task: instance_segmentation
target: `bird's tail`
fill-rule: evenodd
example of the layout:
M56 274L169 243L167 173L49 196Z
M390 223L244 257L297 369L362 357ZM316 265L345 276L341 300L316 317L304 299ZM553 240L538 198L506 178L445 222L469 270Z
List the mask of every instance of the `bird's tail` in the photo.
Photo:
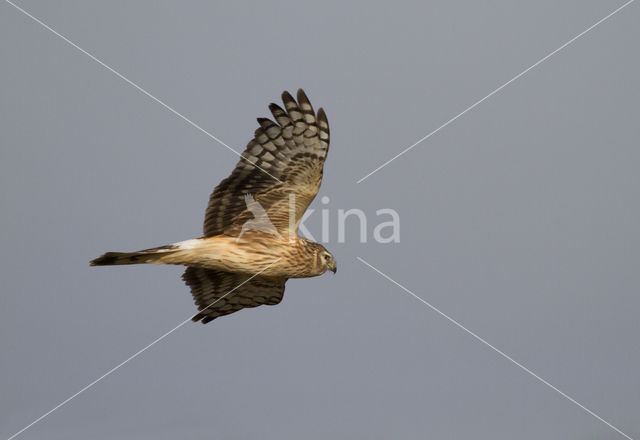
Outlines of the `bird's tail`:
M162 258L179 251L179 247L175 245L168 245L134 252L108 252L97 258L90 261L90 265L94 266L123 265L134 264L163 263Z

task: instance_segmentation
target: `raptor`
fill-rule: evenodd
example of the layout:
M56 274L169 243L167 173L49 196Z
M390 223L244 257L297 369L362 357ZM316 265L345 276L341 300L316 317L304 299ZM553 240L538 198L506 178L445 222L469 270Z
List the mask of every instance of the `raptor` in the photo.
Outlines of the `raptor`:
M274 119L258 118L259 125L230 176L220 182L211 195L206 212L202 237L135 252L108 252L90 262L92 266L140 264L161 264L182 265L187 267L182 277L190 289L199 311L192 319L204 323L244 308L277 304L282 300L286 281L290 278L302 278L318 276L329 270L335 273L337 268L334 256L320 244L298 236L298 226L307 208L317 194L322 180L324 163L329 149L329 125L323 108L315 112L303 90L299 88L296 101L286 90L282 95L284 108L273 103L268 106Z

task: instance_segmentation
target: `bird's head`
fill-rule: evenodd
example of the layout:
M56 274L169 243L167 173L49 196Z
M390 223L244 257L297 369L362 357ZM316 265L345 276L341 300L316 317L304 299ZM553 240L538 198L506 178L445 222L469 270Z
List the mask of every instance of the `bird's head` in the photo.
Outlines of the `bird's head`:
M337 265L334 256L321 245L318 245L318 248L316 256L317 260L317 266L322 269L320 273L324 273L328 270L332 271L335 274L337 271Z
M339 267L336 265L336 261L332 254L319 243L302 238L301 238L309 249L315 259L314 270L315 275L321 275L329 270L335 274Z

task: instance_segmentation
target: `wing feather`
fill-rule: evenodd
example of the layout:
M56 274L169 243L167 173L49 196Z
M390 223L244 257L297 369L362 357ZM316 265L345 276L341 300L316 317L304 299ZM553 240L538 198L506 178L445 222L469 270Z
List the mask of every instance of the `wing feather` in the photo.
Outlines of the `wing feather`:
M249 279L249 275L192 267L188 267L182 277L186 284L190 287L193 298L200 312L191 319L195 322L200 321L205 324L218 317L233 313L242 309L256 307L262 305L276 305L282 300L286 279L260 276Z
M284 108L272 103L269 107L274 119L258 118L258 127L253 138L248 144L233 172L216 187L210 197L204 224L204 236L210 236L225 233L232 235L238 234L243 223L253 217L245 205L244 194L251 193L264 209L275 227L283 234L297 234L297 226L307 208L317 193L321 183L323 166L329 149L329 127L325 112L321 107L316 114L303 89L297 91L297 102L286 90L282 95ZM289 216L291 195L293 200L295 231L290 231Z

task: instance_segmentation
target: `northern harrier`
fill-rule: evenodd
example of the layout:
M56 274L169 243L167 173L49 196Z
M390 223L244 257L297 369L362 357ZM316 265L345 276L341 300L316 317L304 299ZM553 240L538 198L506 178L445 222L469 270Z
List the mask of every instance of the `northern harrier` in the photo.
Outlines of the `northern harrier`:
M298 225L305 211L318 192L322 180L323 168L329 146L329 128L326 116L321 107L316 114L303 90L298 89L297 101L286 91L281 94L285 109L273 103L269 105L275 121L265 118L258 118L259 127L232 173L216 187L210 197L205 217L203 237L136 252L109 252L90 262L92 266L138 264L170 264L188 266L182 277L190 288L199 312L192 319L204 323L244 308L278 304L282 299L287 279L318 276L329 270L336 272L336 263L333 256L321 245L298 236Z

